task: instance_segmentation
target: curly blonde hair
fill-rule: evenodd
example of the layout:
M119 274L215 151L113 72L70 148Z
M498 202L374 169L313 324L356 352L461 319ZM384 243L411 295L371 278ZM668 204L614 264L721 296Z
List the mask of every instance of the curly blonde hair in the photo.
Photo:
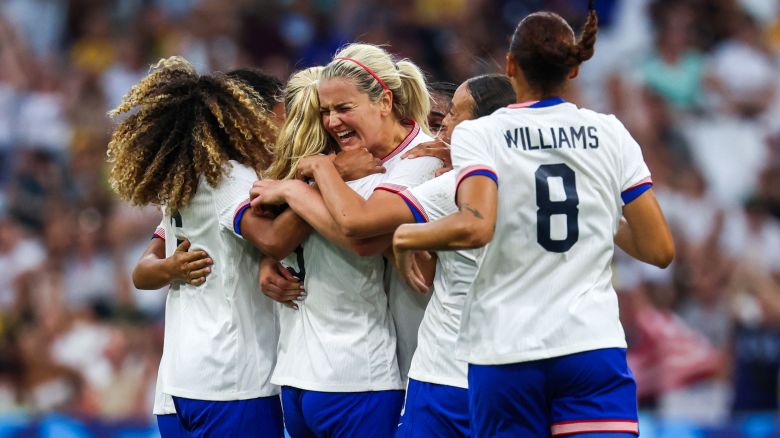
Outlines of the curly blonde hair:
M201 174L212 187L217 185L228 169L228 160L235 160L254 169L258 174L272 161L272 148L276 135L276 127L271 118L268 106L256 91L242 80L220 73L199 76L193 66L182 57L170 57L157 63L148 75L132 88L117 108L108 113L113 116L134 111L116 127L108 147L108 161L112 164L109 181L112 187L121 198L135 205L157 204L165 206L168 211L175 211L187 205L196 191Z

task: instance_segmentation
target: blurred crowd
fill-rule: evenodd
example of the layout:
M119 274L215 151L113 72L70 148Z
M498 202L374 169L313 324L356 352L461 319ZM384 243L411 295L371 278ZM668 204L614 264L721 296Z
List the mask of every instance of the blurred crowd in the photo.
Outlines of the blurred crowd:
M149 420L161 345L165 291L135 291L128 276L160 219L159 211L124 205L113 196L106 180L106 146L113 124L106 114L159 57L181 54L204 72L254 66L285 80L297 68L326 63L338 47L351 40L387 44L391 52L413 59L433 80L457 83L479 73L502 71L509 37L518 20L528 12L546 8L564 15L576 29L584 20L587 4L585 0L234 0L0 0L0 412L46 413L54 411L113 420ZM776 74L780 50L780 0L597 0L600 28L595 58L585 64L567 100L619 117L641 145L655 182L654 188L676 238L677 258L670 269L661 271L616 254L615 281L630 349L630 360L640 387L640 407L665 418L679 418L715 426L742 412L777 411L780 391L780 75Z

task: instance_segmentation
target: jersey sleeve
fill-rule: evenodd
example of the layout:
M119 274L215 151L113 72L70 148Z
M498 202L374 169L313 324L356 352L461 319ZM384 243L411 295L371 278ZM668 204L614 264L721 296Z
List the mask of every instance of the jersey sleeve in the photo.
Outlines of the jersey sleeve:
M393 167L386 179L373 190L385 190L393 192L403 191L408 188L416 186L435 177L435 172L443 165L439 159L432 157L422 157L413 159L402 159L396 164Z
M622 136L620 143L621 147L622 170L620 185L621 183L621 197L624 205L628 204L652 187L652 179L649 169L644 161L641 148L626 129L620 124L620 132Z
M454 203L455 189L455 172L451 171L426 182L416 187L408 189L398 193L403 199L411 211L417 223L422 223L437 220L443 217L456 212L457 208Z
M249 198L249 192L254 182L257 178L256 174L248 167L233 163L233 167L229 173L219 184L215 192L215 201L218 214L220 226L232 231L237 237L242 237L240 226L241 219L250 207Z
M152 239L159 238L163 240L163 241L166 240L166 236L164 224L164 218L156 228L151 238Z
M456 177L456 191L461 182L467 178L478 175L490 177L498 184L498 174L496 169L495 156L490 143L483 133L477 128L476 121L465 121L454 130L451 149L453 164Z

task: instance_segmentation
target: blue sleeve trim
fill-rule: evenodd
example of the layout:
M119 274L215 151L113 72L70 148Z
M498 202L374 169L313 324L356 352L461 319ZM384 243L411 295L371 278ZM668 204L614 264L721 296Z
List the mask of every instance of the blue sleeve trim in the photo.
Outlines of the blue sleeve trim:
M488 170L482 169L478 170L477 170L470 172L462 177L461 180L462 180L469 177L474 176L480 175L489 177L491 179L498 184L498 178L496 174Z
M414 217L416 223L425 223L427 222L422 214L412 202L404 197L402 197L402 198L412 213Z
M244 214L251 206L248 202L244 205L240 206L234 216L233 227L235 233L242 236L240 225L241 220Z
M652 183L647 182L634 187L627 190L620 194L625 206L637 198L652 187Z

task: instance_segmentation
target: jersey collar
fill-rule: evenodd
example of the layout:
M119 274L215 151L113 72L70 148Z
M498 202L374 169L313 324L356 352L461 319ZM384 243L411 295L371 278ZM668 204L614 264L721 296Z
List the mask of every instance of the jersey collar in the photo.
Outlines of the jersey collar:
M566 102L563 98L559 97L554 97L542 100L530 101L520 103L516 103L508 105L508 108L516 109L519 108L541 108L553 106Z
M421 131L419 126L414 120L406 119L402 121L403 124L412 126L412 128L406 136L399 145L395 147L392 151L388 153L385 157L381 158L381 163L385 163L390 159L403 151L411 142L417 135Z

